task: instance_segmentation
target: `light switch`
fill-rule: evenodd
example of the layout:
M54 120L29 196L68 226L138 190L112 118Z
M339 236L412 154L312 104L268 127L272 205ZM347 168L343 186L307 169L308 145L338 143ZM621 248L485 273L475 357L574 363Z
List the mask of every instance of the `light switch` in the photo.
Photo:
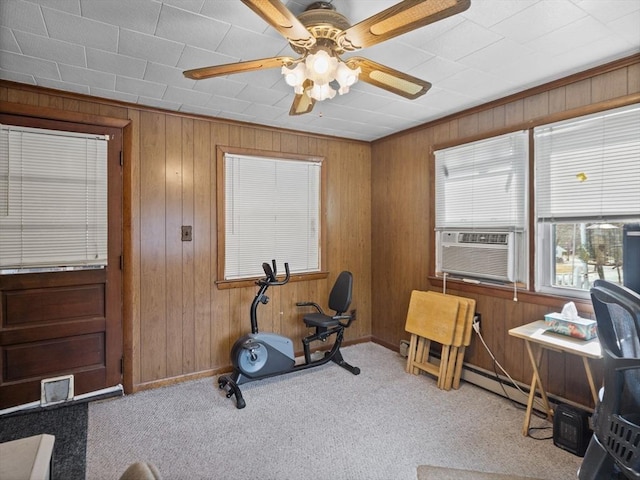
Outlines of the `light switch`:
M192 241L192 226L182 226L182 233L181 240L184 241Z

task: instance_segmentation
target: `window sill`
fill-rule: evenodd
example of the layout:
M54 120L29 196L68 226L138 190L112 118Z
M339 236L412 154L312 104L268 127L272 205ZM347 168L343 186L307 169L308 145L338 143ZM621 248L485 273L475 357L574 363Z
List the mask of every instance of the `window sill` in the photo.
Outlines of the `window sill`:
M43 273L62 272L71 271L90 270L105 269L107 265L105 264L98 265L67 266L32 267L20 268L4 268L0 269L0 275L30 274L31 273Z
M593 314L593 308L590 299L586 299L560 296L530 291L522 289L517 289L517 301L549 307L560 311L567 302L574 302L582 314ZM498 298L514 300L514 290L512 285L500 285L484 283L468 283L460 279L455 279L447 277L446 283L447 291L452 290L465 293L483 295ZM432 287L443 287L443 277L429 276L429 282Z

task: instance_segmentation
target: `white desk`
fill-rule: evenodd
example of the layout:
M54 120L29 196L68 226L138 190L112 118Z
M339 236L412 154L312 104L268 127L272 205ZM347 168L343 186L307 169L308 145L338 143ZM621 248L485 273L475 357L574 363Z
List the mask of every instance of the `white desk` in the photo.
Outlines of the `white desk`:
M540 377L539 368L542 354L545 349L577 355L582 358L585 371L595 405L598 399L598 393L593 378L588 359L602 359L600 344L597 338L586 341L562 335L547 331L548 327L542 319L531 323L510 329L509 334L524 340L533 370L533 374L522 433L527 437L529 429L533 405L535 400L536 390L540 393L547 416L551 420L554 411L550 406L547 395Z
M0 479L5 480L49 480L51 473L51 461L55 437L48 434L42 434L7 442L0 443Z

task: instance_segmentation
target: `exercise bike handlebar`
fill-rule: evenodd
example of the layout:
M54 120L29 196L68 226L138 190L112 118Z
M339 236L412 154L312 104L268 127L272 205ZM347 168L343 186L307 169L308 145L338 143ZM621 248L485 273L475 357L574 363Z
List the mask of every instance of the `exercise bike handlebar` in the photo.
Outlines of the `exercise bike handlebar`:
M290 271L289 266L287 262L284 263L285 271L285 277L282 281L278 281L277 276L277 270L275 258L272 262L272 267L269 263L265 262L262 265L266 278L260 279L257 283L261 285L277 286L287 284L290 278Z
M272 286L277 286L287 284L290 278L290 272L288 263L284 262L285 270L285 278L279 282L277 278L277 270L275 258L272 262L273 268L269 263L265 262L262 265L266 277L256 281L256 284L260 287L251 305L250 313L251 329L252 333L255 334L259 333L257 317L257 308L260 303L265 304L270 300L266 295L267 289Z

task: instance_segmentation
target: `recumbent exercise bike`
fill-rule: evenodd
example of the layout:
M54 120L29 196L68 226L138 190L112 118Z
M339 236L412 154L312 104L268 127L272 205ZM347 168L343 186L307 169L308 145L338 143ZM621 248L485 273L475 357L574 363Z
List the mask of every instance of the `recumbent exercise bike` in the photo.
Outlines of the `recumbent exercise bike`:
M297 363L291 338L273 333L262 333L258 331L257 311L258 305L268 303L269 299L265 293L269 287L285 285L290 279L289 264L285 263L285 278L279 282L277 278L276 261L272 260L272 266L265 262L262 266L266 276L256 281L259 289L251 305L250 315L251 325L251 333L243 336L234 343L230 354L233 370L231 374L218 377L219 388L225 390L227 398L235 395L237 409L247 406L238 385L254 381L319 366L332 361L356 375L360 374L360 369L345 362L340 351L345 329L355 320L355 310L345 314L351 304L353 279L351 272L345 271L340 273L330 293L328 304L329 308L335 311L335 315L327 315L316 302L299 302L295 304L300 307L314 307L316 311L305 315L303 319L305 326L316 329L314 333L302 339L304 355L304 360ZM332 335L336 336L333 346L320 358L313 360L310 348L311 343L315 341L325 342Z

